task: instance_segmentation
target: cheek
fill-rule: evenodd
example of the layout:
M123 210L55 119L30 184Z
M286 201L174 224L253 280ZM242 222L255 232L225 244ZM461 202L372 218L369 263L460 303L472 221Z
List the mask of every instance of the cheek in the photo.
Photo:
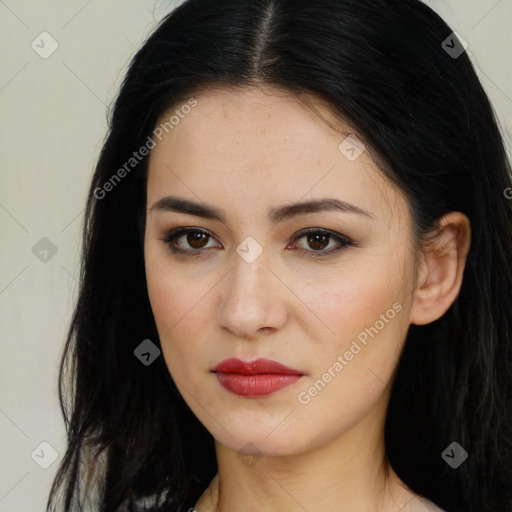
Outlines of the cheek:
M158 331L162 349L162 353L169 371L177 384L189 382L198 372L209 368L209 362L206 356L205 348L200 341L205 338L205 334L211 326L211 320L205 310L208 306L209 292L217 280L207 279L202 279L197 276L187 276L165 268L165 265L155 266L148 268L146 273L149 298Z
M407 274L404 270L404 261L397 253L395 259L368 260L369 264L363 264L355 271L340 272L336 279L331 279L316 287L311 283L303 288L305 301L330 330L322 329L320 334L315 333L312 320L305 327L314 341L314 351L308 359L311 363L311 375L320 380L329 370L337 375L327 386L331 391L321 391L325 399L331 400L336 395L350 402L350 394L355 391L371 400L379 394L392 376L408 329L408 311L409 303L404 284Z
M378 322L378 326L382 327L381 315L385 316L386 329L398 315L396 309L401 309L397 306L394 310L393 303L399 303L403 307L404 294L403 289L403 272L391 267L386 268L385 264L375 262L375 265L370 265L366 268L359 268L357 272L345 273L341 272L339 277L323 282L315 294L312 285L308 287L305 293L309 295L309 301L314 311L318 311L320 316L334 333L335 339L340 341L339 349L350 339L356 336L366 328Z
M174 336L175 332L195 324L190 319L200 307L200 299L207 291L207 284L203 280L183 272L170 258L166 248L161 247L151 238L146 240L145 251L145 263L146 279L149 299L162 344L170 336Z

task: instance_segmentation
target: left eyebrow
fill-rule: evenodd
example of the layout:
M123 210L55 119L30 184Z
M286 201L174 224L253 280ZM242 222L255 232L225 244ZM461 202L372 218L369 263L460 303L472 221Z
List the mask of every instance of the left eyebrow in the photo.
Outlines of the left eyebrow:
M365 216L371 219L376 219L373 214L353 204L333 198L322 199L296 203L275 208L269 211L268 218L274 225L285 220L302 215L326 211L337 211ZM209 205L199 203L186 199L173 196L167 196L154 203L150 209L150 213L154 211L172 211L214 220L226 223L226 214L221 210Z

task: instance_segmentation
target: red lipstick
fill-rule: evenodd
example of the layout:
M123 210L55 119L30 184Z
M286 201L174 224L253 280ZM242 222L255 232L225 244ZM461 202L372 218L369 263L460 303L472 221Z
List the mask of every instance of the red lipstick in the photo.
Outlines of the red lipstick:
M246 397L256 397L265 396L275 392L297 382L306 372L290 368L272 360L261 358L251 361L245 361L235 358L231 358L223 361L216 366L211 370L216 376L220 384L229 391L235 394Z

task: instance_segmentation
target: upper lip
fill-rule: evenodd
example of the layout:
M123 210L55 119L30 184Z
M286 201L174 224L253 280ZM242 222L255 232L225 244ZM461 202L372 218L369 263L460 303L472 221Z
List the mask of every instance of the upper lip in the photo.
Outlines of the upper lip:
M221 362L211 369L212 372L231 373L251 375L262 374L295 375L303 375L306 373L300 370L289 368L276 361L264 358L260 358L250 361L243 361L237 358L230 358Z

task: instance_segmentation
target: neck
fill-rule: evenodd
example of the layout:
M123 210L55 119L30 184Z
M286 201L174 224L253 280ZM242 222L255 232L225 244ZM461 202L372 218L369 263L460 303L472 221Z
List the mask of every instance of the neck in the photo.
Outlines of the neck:
M292 455L280 456L263 455L259 458L250 459L216 442L216 452L218 464L218 473L196 506L197 512L279 511L318 510L325 512L339 512L344 509L353 512L366 512L370 510L382 512L406 510L405 505L414 499L414 495L407 490L386 462L383 437L385 416L385 410L374 409L363 421L336 438L328 440L320 445Z

